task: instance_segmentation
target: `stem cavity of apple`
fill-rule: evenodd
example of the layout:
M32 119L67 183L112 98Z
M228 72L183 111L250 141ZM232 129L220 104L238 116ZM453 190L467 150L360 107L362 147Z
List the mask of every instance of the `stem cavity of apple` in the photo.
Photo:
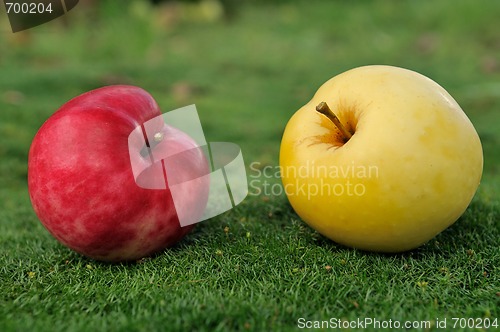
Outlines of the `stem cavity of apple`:
M316 111L321 114L325 115L329 120L331 120L340 131L344 139L344 142L346 142L353 136L340 121L333 111L330 109L326 102L322 102L316 106Z

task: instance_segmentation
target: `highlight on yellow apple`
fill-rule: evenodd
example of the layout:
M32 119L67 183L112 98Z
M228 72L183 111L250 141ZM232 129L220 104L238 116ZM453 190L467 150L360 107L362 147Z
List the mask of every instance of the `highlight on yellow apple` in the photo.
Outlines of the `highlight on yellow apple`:
M334 77L322 85L312 99L292 116L285 129L280 148L280 169L284 189L293 208L306 223L323 235L338 243L363 250L383 252L400 252L409 250L420 246L454 223L465 211L479 186L483 165L483 157L480 139L473 125L457 103L439 84L416 72L392 66L373 65L356 68Z

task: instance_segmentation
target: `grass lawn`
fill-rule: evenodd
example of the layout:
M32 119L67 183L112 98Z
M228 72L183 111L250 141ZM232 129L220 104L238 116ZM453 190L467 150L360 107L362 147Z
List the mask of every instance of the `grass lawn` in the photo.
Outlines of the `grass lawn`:
M102 1L98 11L78 6L68 14L66 27L58 20L31 30L29 34L11 34L2 9L0 19L0 331L230 331L237 330L270 331L297 330L300 317L308 321L336 319L351 320L370 318L382 321L432 321L431 329L446 318L450 330L453 318L500 318L500 57L500 1L458 1L367 1L352 3L336 1L252 2L234 7L229 18L223 20L195 5L170 7L166 10L153 10L142 1ZM138 85L149 91L165 111L196 102L208 141L233 141L241 146L253 185L262 184L265 179L256 177L249 165L278 165L279 142L287 120L329 78L348 69L367 64L388 64L414 69L436 80L451 93L470 117L483 141L485 165L482 183L470 207L454 225L417 250L397 255L368 253L339 246L307 227L292 210L284 195L265 195L252 188L246 200L235 209L201 224L179 244L157 256L128 264L105 264L87 259L58 244L45 230L32 210L27 191L27 156L30 143L38 128L60 105L82 92L105 85L119 83ZM276 190L280 180L272 180Z

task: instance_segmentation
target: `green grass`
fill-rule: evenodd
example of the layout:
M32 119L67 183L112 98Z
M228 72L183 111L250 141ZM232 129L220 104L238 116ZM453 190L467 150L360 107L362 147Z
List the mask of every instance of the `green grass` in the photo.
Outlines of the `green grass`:
M238 6L228 20L188 19L180 8L176 22L162 26L164 16L140 2L105 1L97 12L74 9L68 17L68 27L55 22L31 30L27 41L8 32L4 13L0 13L0 147L0 331L86 331L295 330L300 317L310 320L371 318L381 320L439 320L455 318L500 318L500 166L500 35L497 30L500 5L497 1L458 1L360 1L353 4L337 1L298 1L273 5L261 3ZM280 138L287 120L328 78L353 67L376 63L396 65L419 71L443 85L457 100L474 123L482 139L486 159L482 185L468 210L454 225L417 250L397 255L367 253L339 246L310 229L294 213L284 196L251 195L237 208L200 225L178 245L154 257L130 264L104 264L87 259L58 244L37 220L29 202L26 179L27 155L31 140L43 121L67 100L87 90L111 83L127 83L140 86L151 92L165 111L196 102L207 138L211 141L233 141L242 147L246 164L277 165ZM199 16L196 5L189 12Z

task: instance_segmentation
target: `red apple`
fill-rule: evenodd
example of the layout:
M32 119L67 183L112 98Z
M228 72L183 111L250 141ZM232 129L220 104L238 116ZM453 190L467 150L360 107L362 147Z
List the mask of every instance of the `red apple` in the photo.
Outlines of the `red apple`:
M108 86L82 94L65 104L44 123L34 138L29 152L28 171L29 193L34 210L45 228L59 241L70 248L90 258L106 261L135 260L150 255L176 243L194 227L192 226L181 227L171 193L166 182L181 182L208 173L208 163L198 146L188 135L164 124L157 102L145 91L134 86ZM208 197L208 181L201 179L185 184L185 199L176 198L176 206L193 213L193 219L200 218ZM148 151L152 153L166 151L171 155L169 164L170 172L165 178L161 160L152 164ZM150 127L157 127L159 142L150 142L144 139L139 139L144 124L147 120ZM144 172L136 179L132 167L134 160L144 165ZM140 135L131 135L138 127ZM144 146L145 141L151 146L151 150Z

